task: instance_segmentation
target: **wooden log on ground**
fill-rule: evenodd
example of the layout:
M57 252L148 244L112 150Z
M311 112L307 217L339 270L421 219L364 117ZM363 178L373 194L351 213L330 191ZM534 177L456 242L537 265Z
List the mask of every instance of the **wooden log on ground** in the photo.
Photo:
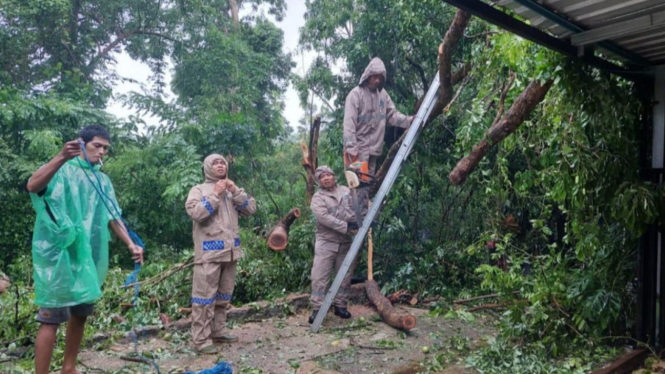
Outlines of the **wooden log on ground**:
M288 243L288 235L290 227L297 217L298 218L300 215L300 210L297 208L293 208L287 215L283 217L281 221L271 230L267 237L267 241L269 248L275 251L281 251L285 249Z
M399 313L392 305L381 293L378 284L373 280L369 280L365 282L365 288L367 295L370 300L376 307L384 322L393 327L403 330L408 330L413 329L416 325L416 319L414 315Z

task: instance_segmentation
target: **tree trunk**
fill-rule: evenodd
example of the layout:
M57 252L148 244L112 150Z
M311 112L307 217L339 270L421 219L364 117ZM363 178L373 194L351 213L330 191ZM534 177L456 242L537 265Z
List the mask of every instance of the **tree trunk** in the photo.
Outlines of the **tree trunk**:
M408 330L413 329L416 325L416 317L410 314L403 314L396 310L392 305L381 293L378 284L372 280L365 281L365 287L367 295L370 300L376 307L383 320L389 325L395 328L403 330Z
M489 128L485 134L485 138L475 145L468 156L459 161L456 166L449 175L449 180L456 185L463 183L484 157L492 146L500 142L517 129L531 113L536 106L542 101L552 85L552 80L549 80L543 85L536 81L531 82L515 101L510 109L503 118Z
M317 158L318 156L318 144L321 120L321 118L318 114L310 126L309 141L309 145L301 144L301 148L303 153L303 159L301 163L306 172L306 201L309 203L315 192L317 183L315 176L315 171L318 166Z
M285 249L288 243L288 235L290 227L296 218L300 217L300 210L297 208L293 208L287 215L283 217L281 221L271 230L267 237L267 241L269 248L275 251L281 251Z
M239 19L239 7L236 1L237 0L229 0L229 6L231 11L231 15L233 23L234 31L237 31L238 27Z

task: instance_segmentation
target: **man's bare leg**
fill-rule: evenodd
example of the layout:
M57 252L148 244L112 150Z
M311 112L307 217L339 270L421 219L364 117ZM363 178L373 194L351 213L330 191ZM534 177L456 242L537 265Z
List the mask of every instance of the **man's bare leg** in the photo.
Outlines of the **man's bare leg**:
M37 336L35 344L35 374L48 374L53 351L59 325L53 324L41 323Z
M76 370L77 358L81 342L83 337L85 325L87 317L85 316L79 316L71 315L67 327L65 343L65 350L61 374L80 374L80 372Z

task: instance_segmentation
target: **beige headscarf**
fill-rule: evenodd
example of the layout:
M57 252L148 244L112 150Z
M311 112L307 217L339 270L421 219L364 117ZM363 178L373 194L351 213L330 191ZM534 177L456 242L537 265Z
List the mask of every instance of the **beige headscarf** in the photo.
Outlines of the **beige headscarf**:
M315 172L315 177L317 185L321 186L320 177L321 179L322 174L327 173L328 173L332 174L335 179L335 184L337 183L336 176L332 169L328 166L326 165L322 165L317 168Z
M336 175L330 167L326 165L321 165L323 166L319 166L315 171L315 177L317 181L319 180L322 174L326 172L331 174L334 176Z
M227 166L227 177L228 175L228 163L225 158L221 155L217 154L211 154L204 159L203 165L205 177L205 183L214 183L222 179L214 172L213 167L213 162L221 158Z

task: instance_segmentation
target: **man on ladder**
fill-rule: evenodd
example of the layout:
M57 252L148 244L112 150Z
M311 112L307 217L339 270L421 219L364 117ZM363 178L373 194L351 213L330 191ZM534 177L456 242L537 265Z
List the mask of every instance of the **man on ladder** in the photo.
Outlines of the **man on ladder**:
M396 127L405 128L409 127L414 117L405 115L397 111L389 95L384 89L386 78L386 67L380 58L373 58L362 75L359 84L346 96L343 126L344 162L346 167L352 166L360 169L362 173L376 174L377 158L382 154L386 124ZM369 187L365 185L358 189L358 201L363 217L368 213ZM368 181L367 176L360 174L358 178Z

